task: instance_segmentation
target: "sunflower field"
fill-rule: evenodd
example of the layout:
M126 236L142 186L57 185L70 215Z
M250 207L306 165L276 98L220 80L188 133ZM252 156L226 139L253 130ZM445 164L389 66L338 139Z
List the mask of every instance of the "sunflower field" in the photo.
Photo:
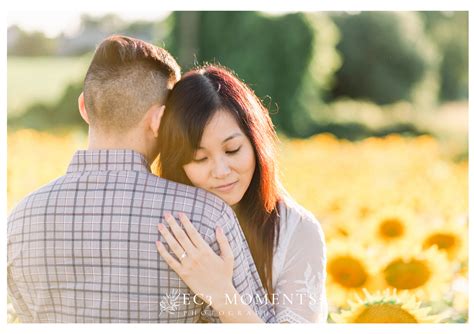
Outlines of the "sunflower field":
M307 140L295 140L284 143L281 154L283 180L289 192L304 206L313 212L323 226L327 245L327 293L330 309L330 321L371 323L400 322L466 322L468 314L467 267L468 249L467 245L468 223L468 161L455 163L442 156L439 143L430 136L422 136L410 138L392 135L382 138L370 138L357 142L338 140L330 135L322 134Z
M305 140L282 140L280 148L280 174L287 189L298 202L312 212L321 224L325 233L327 249L327 295L330 309L329 322L345 323L454 322L467 322L468 314L467 268L468 252L468 164L466 160L455 162L441 155L440 144L430 136L408 137L392 135L381 138L369 138L355 142L340 140L328 134L321 134ZM64 173L75 150L86 148L87 139L83 133L69 132L56 135L24 129L8 133L7 194L9 211L24 196ZM8 322L18 322L13 309L8 301Z

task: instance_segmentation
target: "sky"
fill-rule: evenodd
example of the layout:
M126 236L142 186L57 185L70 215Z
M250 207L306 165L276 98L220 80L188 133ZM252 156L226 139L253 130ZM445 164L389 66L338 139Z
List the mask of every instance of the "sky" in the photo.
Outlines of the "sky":
M140 3L144 0L133 0L133 4L129 4L128 8L117 4L112 6L108 5L106 1L97 3L95 0L83 0L81 1L87 9L78 8L79 2L72 3L70 8L65 9L65 6L58 5L54 6L55 10L50 10L43 5L44 0L40 2L32 2L29 6L22 5L23 0L16 0L9 3L16 5L8 11L6 17L7 26L14 24L18 25L23 29L29 31L40 30L50 37L54 37L63 32L67 34L75 32L79 26L80 22L80 15L87 14L94 17L98 17L113 13L128 21L141 20L158 20L167 16L171 11L165 9L170 9L169 5L175 2L160 3L161 10L129 10L130 7L137 8L148 8ZM279 15L290 12L300 10L308 10L313 11L318 9L310 7L306 8L297 6L292 8L283 6L263 6L263 8L248 8L245 10L259 10L271 15ZM443 5L436 5L436 0L432 0L433 7L429 10L457 10L459 5L454 5L458 2L461 4L473 0L452 0L453 4L446 6L447 1L442 1ZM352 0L338 0L342 3L339 9L333 5L329 10L340 10L354 12L364 8L360 8L354 7ZM403 10L423 10L423 6L417 6L417 0L408 0L412 4ZM185 7L181 8L178 6L173 10L208 10L214 7L195 8ZM381 9L376 6L369 6L370 10ZM299 0L293 0L286 3L299 2ZM359 6L364 4L367 0L359 0L362 2ZM86 5L91 1L95 3L94 5ZM458 9L465 10L462 4ZM393 8L386 8L382 10L394 10ZM404 3L405 0L399 0L395 3L399 2ZM31 11L25 11L24 8L29 8ZM325 10L324 6L318 10ZM402 10L403 6L402 7L395 10ZM110 10L110 8L116 8L116 10ZM227 10L220 7L219 10ZM254 0L248 0L254 3Z
M128 21L141 20L157 20L165 17L171 12L167 11L124 11L96 10L93 12L83 11L79 12L63 11L44 12L32 11L13 11L8 13L7 18L7 26L15 24L28 31L42 31L49 37L54 37L63 32L69 34L78 29L80 22L80 18L82 14L87 14L94 17L99 17L108 14L115 14Z
M93 9L95 10L69 11L9 11L7 15L7 26L14 25L20 26L23 30L30 31L42 31L49 37L55 37L61 33L71 34L78 29L81 15L86 14L95 17L100 17L109 14L115 14L123 19L127 21L145 20L150 21L163 19L172 12L170 11L132 11L128 10L116 11L105 9ZM263 10L268 15L281 15L292 11L284 10Z

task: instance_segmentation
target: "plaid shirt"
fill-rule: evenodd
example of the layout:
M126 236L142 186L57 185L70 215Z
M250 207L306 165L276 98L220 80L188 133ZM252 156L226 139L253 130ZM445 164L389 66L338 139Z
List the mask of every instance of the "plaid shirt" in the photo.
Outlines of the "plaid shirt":
M250 307L266 322L275 322L272 304L258 303L265 298L265 293L244 236L233 211L220 199L204 190L172 182L153 175L143 155L131 150L89 150L76 152L66 174L27 196L12 211L8 219L8 292L21 322L196 322L205 319L211 322L220 322L216 314L207 315L211 308L198 299L193 301L194 294L160 256L154 242L162 238L156 228L165 211L186 213L196 228L214 251L220 252L215 236L215 225L221 225L233 250L235 260L233 283L239 294L252 296Z

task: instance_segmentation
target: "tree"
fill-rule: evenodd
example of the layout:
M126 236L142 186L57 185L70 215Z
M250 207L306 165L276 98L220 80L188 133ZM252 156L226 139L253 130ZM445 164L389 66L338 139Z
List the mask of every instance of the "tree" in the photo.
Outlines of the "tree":
M52 56L56 51L56 40L53 38L49 38L42 32L37 31L27 32L21 29L17 26L11 26L9 30L8 56Z
M278 129L291 136L308 136L312 130L312 122L311 115L324 92L332 74L337 67L337 58L334 49L337 36L334 25L323 15L310 15L298 13L276 16L272 16L256 12L174 12L173 17L174 27L166 44L185 70L195 63L202 64L206 62L219 63L233 70L245 82L251 87L270 109L272 119ZM324 38L324 25L317 24L324 20L330 28L325 30L330 34ZM319 63L314 63L313 59L325 60L326 67L321 67ZM303 96L313 100L302 100Z
M332 98L344 96L359 99L367 99L380 104L387 104L402 100L412 100L412 91L425 77L427 73L436 67L436 57L433 46L423 30L423 22L416 12L363 12L355 15L347 14L337 14L332 16L341 32L342 38L337 48L343 59L342 67L336 73L336 82L332 91Z
M441 82L440 97L441 100L455 100L468 98L468 12L420 12L424 19L426 32L436 45L442 57L440 68L440 78Z

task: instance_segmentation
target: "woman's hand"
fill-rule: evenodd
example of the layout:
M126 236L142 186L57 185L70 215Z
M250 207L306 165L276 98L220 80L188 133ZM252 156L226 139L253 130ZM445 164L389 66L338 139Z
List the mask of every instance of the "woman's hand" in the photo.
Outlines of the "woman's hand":
M156 241L157 250L170 267L175 271L194 293L210 305L222 305L225 300L225 295L233 293L235 290L232 284L232 280L234 260L232 250L220 226L216 228L216 237L220 247L221 252L220 256L215 253L194 227L185 214L179 213L178 215L185 231L180 227L174 218L170 213L164 213L165 219L169 226L171 231L163 224L158 224L158 229L168 244L172 252L176 255L177 259L171 255L160 241Z

